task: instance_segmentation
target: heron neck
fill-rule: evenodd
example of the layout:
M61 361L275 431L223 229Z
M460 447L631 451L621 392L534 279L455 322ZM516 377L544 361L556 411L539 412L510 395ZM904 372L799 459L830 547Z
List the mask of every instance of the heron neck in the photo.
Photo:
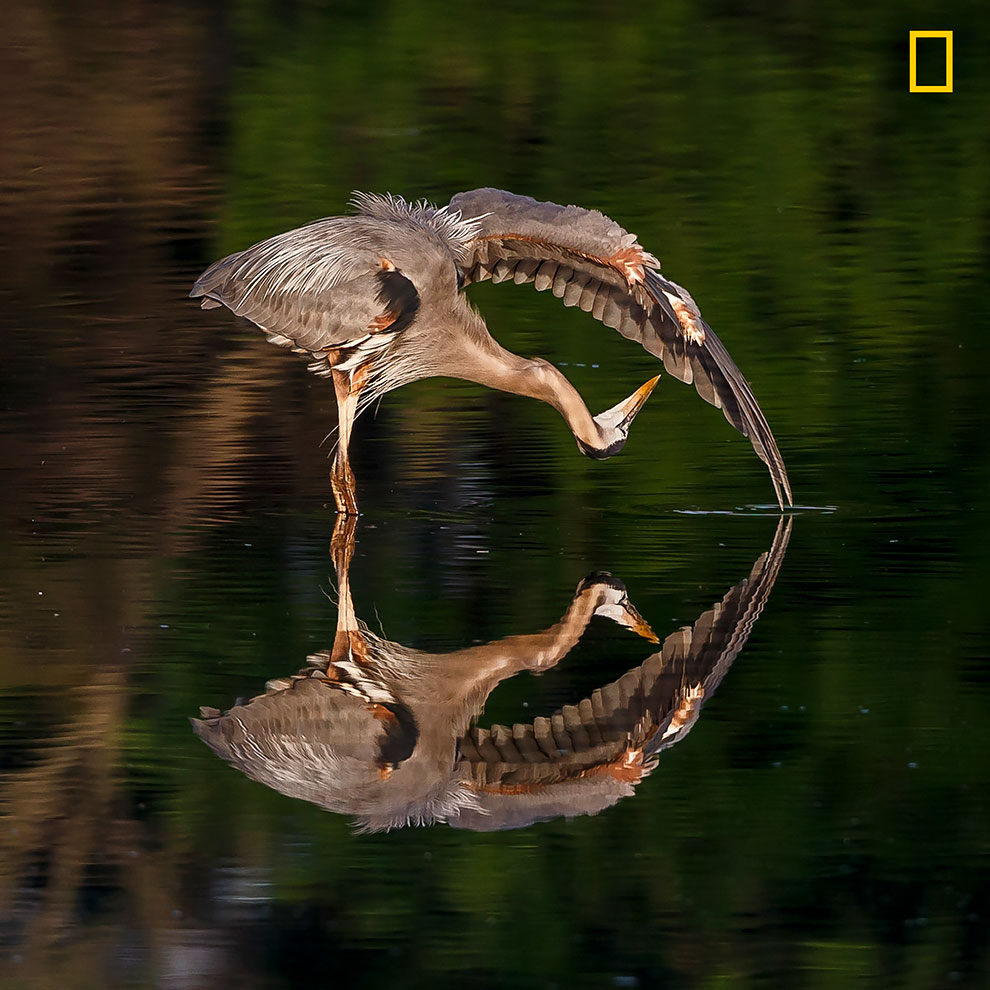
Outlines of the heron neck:
M487 341L471 341L461 355L454 376L496 389L541 400L549 404L562 415L575 438L589 448L599 448L603 443L601 431L577 390L557 368L543 359L527 359L508 351L489 336Z

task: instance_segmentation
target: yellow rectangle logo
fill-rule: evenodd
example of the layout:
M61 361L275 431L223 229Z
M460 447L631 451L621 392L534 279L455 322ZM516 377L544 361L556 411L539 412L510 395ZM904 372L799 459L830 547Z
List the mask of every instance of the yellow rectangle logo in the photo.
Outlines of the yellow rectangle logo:
M953 31L910 31L909 52L910 71L909 78L909 91L913 93L953 93ZM945 83L941 85L919 85L917 81L917 42L918 38L940 38L945 40Z

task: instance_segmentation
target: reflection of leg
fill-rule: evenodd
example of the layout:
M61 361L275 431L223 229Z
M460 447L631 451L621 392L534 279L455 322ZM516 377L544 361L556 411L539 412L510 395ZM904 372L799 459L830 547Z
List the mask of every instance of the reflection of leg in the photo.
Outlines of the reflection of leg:
M361 368L353 373L333 371L332 376L338 404L338 443L334 458L331 474L331 485L338 513L355 516L358 512L355 479L349 461L349 446L352 428L361 387Z
M331 541L331 553L335 567L338 590L338 617L336 634L332 651L332 662L341 662L353 659L362 659L367 655L355 612L349 584L349 570L354 551L357 515L343 513L337 516Z
M336 518L330 546L331 554L337 577L338 585L346 582L349 569L355 546L355 537L358 521L356 516L340 514Z

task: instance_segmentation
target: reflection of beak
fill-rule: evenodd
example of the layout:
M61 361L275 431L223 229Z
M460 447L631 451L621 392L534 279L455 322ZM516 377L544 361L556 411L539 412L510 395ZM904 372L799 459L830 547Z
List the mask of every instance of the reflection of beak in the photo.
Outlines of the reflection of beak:
M626 429L638 413L656 386L660 379L659 375L648 381L627 398L595 418L601 425L615 429Z
M659 639L649 625L625 595L624 593L619 601L613 601L604 603L595 610L595 615L608 618L653 643L659 643Z
M626 598L620 605L624 616L615 619L618 623L630 629L642 638L654 643L659 643L659 639L650 626L634 606Z

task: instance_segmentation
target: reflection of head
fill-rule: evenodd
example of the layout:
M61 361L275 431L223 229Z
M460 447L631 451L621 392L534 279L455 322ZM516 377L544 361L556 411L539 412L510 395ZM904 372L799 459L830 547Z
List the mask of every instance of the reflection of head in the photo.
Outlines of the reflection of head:
M655 636L627 599L623 585L608 575L594 575L582 582L564 618L547 630L443 655L420 653L374 636L363 625L346 635L346 653L323 652L310 658L311 668L292 678L270 682L266 694L225 713L206 709L194 729L217 754L260 783L333 811L353 815L364 830L380 830L412 823L444 823L477 831L515 828L554 818L597 813L627 795L655 768L659 752L684 738L745 643L773 585L787 545L791 524L781 521L771 550L757 561L750 575L694 623L670 635L656 654L579 703L528 723L484 728L468 726L497 682L524 669L545 669L570 651L593 616L605 615L653 640Z

